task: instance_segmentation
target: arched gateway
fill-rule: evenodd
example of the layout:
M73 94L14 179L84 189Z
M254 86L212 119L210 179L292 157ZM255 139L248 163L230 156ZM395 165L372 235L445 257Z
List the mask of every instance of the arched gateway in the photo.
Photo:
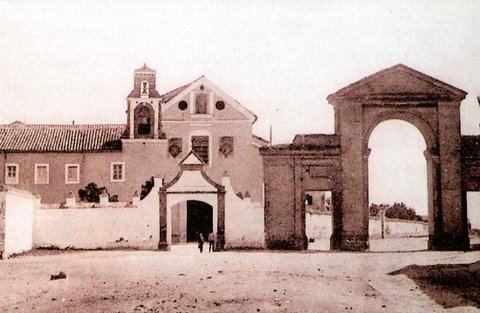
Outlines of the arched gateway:
M383 121L397 119L412 123L422 134L428 147L424 153L427 161L429 227L429 250L463 250L469 247L465 199L465 178L462 183L462 142L467 140L460 135L460 103L466 96L465 92L400 64L365 78L330 95L327 100L334 106L335 118L335 135L296 135L293 144L262 148L261 152L264 159L265 199L265 226L267 246L271 248L286 248L301 249L306 247L305 226L305 190L331 190L333 201L333 230L331 238L331 249L364 251L369 248L368 233L369 210L368 191L368 142L373 129Z
M225 221L225 187L216 183L205 174L204 169L204 164L198 155L191 151L180 163L180 171L176 177L171 181L160 187L159 194L159 200L160 212L159 216L160 228L158 248L161 250L169 250L172 240L172 207L177 204L184 202L196 202L205 204L211 208L211 213L204 212L212 216L212 228L220 238L217 240L223 240L222 235L224 233Z

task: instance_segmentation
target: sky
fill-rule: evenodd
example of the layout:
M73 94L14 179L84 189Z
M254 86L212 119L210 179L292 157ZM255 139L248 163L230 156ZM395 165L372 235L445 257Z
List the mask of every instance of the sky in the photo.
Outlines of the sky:
M157 70L157 90L162 93L190 82L203 75L258 116L253 132L267 139L272 124L274 143L289 143L297 133L334 133L333 109L325 98L337 90L379 70L401 63L468 92L461 106L462 134L480 134L480 107L476 97L480 95L480 19L478 15L478 1L304 1L4 1L0 3L0 123L10 123L16 120L28 123L126 123L126 97L133 86L133 70L145 64ZM426 196L422 187L426 179L415 170L409 170L398 186L383 188L384 182L376 183L370 196L372 202L391 202L398 196L422 212L426 210ZM405 125L389 122L390 126L381 127L372 134L380 147L373 150L371 157L383 153L374 163L390 169L393 163L388 145L398 140L407 142L402 154L409 160L410 149L421 147L423 138ZM397 176L407 168L418 168L419 164L403 166L400 160ZM372 177L383 176L373 173Z

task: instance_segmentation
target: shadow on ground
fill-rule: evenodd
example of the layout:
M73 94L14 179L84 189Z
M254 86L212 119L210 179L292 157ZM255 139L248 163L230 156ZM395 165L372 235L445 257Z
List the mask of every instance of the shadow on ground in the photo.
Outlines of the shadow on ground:
M450 308L462 306L475 306L480 308L480 261L469 264L443 264L423 266L411 265L399 270L389 273L389 275L395 275L404 274L415 282L422 290L426 294L439 304L446 308Z

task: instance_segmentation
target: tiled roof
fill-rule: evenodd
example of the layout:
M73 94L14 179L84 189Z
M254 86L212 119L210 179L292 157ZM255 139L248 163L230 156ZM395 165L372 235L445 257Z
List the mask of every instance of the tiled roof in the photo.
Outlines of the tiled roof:
M48 125L34 124L12 123L13 124L0 125L0 151L15 152L81 152L109 150L121 150L121 141L120 139L126 130L126 125L119 124L79 125Z
M193 83L190 83L183 86L177 88L166 93L162 95L161 96L163 102L165 103L171 100L172 99Z
M196 82L204 77L204 75L201 76L188 84L187 84L170 91L162 95L161 96L163 104L168 102L183 91L190 86Z
M140 68L136 69L135 72L155 72L155 70L147 66L145 62L144 65Z

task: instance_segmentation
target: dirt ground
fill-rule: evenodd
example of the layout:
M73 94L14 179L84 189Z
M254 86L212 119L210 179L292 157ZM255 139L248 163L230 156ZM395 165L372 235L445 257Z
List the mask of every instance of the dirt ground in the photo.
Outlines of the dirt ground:
M289 252L258 251L244 252L199 253L194 245L173 246L172 252L140 251L41 251L6 260L0 261L0 312L7 312L480 312L480 252L411 252L389 253ZM51 275L59 274L60 270L66 274L66 279L51 280Z

